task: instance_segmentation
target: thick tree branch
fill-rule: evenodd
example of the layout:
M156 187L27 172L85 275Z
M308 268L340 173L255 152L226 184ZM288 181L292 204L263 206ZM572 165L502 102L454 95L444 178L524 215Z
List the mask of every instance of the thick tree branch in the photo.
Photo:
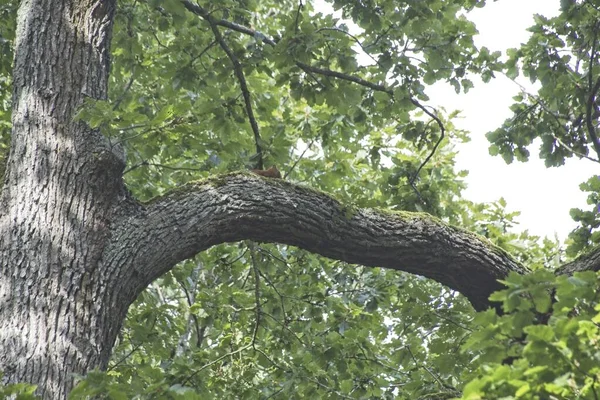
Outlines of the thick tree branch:
M236 173L190 184L139 209L121 226L114 228L112 248L108 250L108 259L123 256L123 249L132 249L131 260L134 266L130 272L131 278L124 277L121 293L131 297L121 301L130 301L148 284L179 262L217 244L247 239L262 242L272 242L296 246L327 257L368 266L401 270L431 278L465 295L478 310L489 306L488 296L502 286L496 281L505 277L511 270L522 274L528 271L507 254L476 235L448 225L426 214L406 213L392 213L346 206L326 194L281 180L269 179L245 173Z
M557 270L557 274L571 275L576 272L591 271L600 271L600 246L598 246L590 251L582 255L573 261L562 266Z

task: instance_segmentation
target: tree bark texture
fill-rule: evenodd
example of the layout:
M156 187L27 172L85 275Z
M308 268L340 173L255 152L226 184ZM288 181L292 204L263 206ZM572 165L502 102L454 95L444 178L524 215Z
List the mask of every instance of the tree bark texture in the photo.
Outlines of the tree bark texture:
M488 295L500 287L497 280L514 271L525 274L526 270L505 253L475 235L447 225L427 215L363 210L344 205L326 194L280 180L265 178L247 173L235 173L188 185L147 204L139 204L128 193L122 182L123 158L100 133L73 118L86 98L107 99L110 39L115 0L81 0L77 1L23 0L19 7L15 55L11 150L0 200L0 365L6 382L30 382L38 385L38 393L48 399L64 399L72 387L75 375L106 366L115 339L131 303L148 284L178 263L216 244L246 239L293 245L332 258L360 264L406 271L432 278L464 294L478 310L489 306ZM569 269L598 269L600 257L595 254Z
M109 46L115 2L111 0L82 0L76 1L22 0L18 13L13 80L11 153L9 157L1 199L2 214L0 218L0 367L9 382L25 381L39 384L39 393L46 398L63 399L72 385L74 373L84 373L91 368L106 365L114 338L110 336L120 325L125 310L111 309L110 298L104 297L107 278L100 262L103 250L110 237L109 227L112 211L122 189L120 176L124 164L113 153L104 138L73 118L86 97L97 99L106 99L109 64Z
M429 277L465 295L478 310L490 306L487 297L501 286L497 281L512 271L525 273L526 269L513 260L508 254L474 234L450 226L426 214L404 213L392 213L347 207L326 194L284 181L260 177L246 173L234 173L188 185L139 209L119 226L115 226L115 237L121 238L111 244L117 246L106 250L116 258L127 247L137 249L126 263L134 267L131 272L144 287L170 269L172 265L216 244L247 239L293 245L324 256L357 264L401 270Z

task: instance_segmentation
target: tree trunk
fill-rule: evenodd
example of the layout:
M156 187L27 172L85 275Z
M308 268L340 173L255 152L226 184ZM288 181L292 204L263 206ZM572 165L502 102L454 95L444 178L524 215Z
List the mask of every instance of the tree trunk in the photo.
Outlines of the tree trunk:
M109 236L109 226L118 192L122 192L120 174L124 164L113 153L102 135L73 120L75 113L86 97L106 99L109 64L109 46L115 2L111 0L53 1L33 0L21 2L18 14L15 55L11 150L0 204L3 209L0 221L0 322L0 367L7 381L37 383L44 398L63 399L72 385L73 376L107 364L112 344L127 307L116 307L106 292L108 270L99 262Z

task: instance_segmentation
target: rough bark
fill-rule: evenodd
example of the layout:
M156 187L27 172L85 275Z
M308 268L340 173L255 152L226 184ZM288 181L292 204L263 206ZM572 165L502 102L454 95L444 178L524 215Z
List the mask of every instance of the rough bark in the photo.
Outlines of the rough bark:
M74 375L107 365L111 349L129 305L149 283L178 263L216 244L246 239L289 244L347 262L406 271L430 277L466 295L477 309L488 307L488 295L499 287L497 280L511 271L527 272L508 255L476 236L423 214L389 213L347 207L325 194L286 182L240 172L189 185L146 205L131 199L122 182L123 158L103 136L72 118L86 97L105 100L107 91L110 36L115 0L90 0L55 2L47 0L22 0L19 11L15 61L11 152L0 202L0 362L6 381L36 383L43 398L64 399L73 384ZM599 263L597 254L571 268L592 268Z
M40 385L39 393L48 398L64 398L71 385L73 375L107 363L113 338L108 336L121 324L119 311L111 310L102 295L106 282L100 260L109 237L109 225L113 207L122 192L121 175L123 164L113 153L104 138L72 118L85 97L106 99L109 62L109 43L115 2L108 0L91 0L56 2L47 0L25 0L19 5L13 78L13 104L11 148L1 200L0 240L0 370L4 370L5 380L32 382Z
M600 246L598 246L588 253L584 254L573 261L562 266L557 270L557 274L571 275L577 272L588 271L600 271Z
M107 249L109 263L123 256L125 248L136 248L127 263L133 266L129 276L121 280L126 284L137 279L141 286L135 292L143 288L178 262L219 243L250 239L256 241L290 244L332 258L369 266L401 270L429 277L460 292L468 298L477 310L490 306L487 296L500 287L496 280L504 277L511 271L522 273L527 271L506 253L473 234L450 226L426 214L404 213L392 213L347 207L325 194L284 181L263 178L242 172L191 184L138 210L115 229L113 247Z

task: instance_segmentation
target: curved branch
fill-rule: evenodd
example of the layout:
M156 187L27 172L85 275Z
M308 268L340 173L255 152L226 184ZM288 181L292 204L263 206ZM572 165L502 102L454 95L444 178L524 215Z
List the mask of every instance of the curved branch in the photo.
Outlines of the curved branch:
M390 213L369 209L360 209L344 205L326 194L287 182L240 172L193 183L133 211L122 225L114 228L111 248L107 252L108 261L114 265L114 257L123 258L123 249L133 249L128 261L133 265L128 277L118 278L122 283L121 294L134 296L157 277L171 269L175 264L217 244L246 240L293 245L330 258L372 267L380 267L404 271L433 279L465 295L478 310L491 306L487 297L502 286L496 281L505 277L511 270L522 274L528 271L506 253L473 234L448 225L426 214L412 213Z

